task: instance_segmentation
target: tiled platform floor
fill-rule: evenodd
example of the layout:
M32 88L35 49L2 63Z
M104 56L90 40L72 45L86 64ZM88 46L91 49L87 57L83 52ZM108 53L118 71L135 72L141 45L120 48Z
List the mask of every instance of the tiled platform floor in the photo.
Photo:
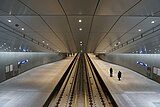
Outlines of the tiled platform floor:
M100 74L112 95L114 99L115 99L119 107L160 107L160 84L157 83L135 72L129 69L103 61L97 58L90 54L89 56L98 70ZM122 80L120 81L118 81L117 76L117 74L119 70L122 72ZM109 68L112 67L114 71L114 75L113 77L109 77Z
M53 89L56 85L63 74L71 62L73 58L74 57L69 57L63 60L48 64L38 67L32 69L20 75L1 83L0 84L0 107L42 107L45 101L48 97Z

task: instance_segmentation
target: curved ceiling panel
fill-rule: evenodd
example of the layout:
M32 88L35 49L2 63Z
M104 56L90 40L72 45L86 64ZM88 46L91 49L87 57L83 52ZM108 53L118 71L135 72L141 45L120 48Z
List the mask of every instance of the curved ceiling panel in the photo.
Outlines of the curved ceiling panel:
M13 50L15 47L17 50L20 46L25 47L32 48L33 51L66 52L108 52L106 53L115 52L122 52L131 51L132 47L134 49L142 46L128 45L126 46L130 48L123 49L118 47L122 47L138 37L141 39L143 34L146 32L153 36L155 36L151 33L158 35L155 31L158 32L159 28L155 28L160 25L160 6L159 8L160 0L0 0L0 37L1 45L6 42L11 45L13 45ZM146 44L152 42L150 41L144 42L143 47L150 47ZM159 40L158 36L156 40ZM16 41L16 43L12 43Z

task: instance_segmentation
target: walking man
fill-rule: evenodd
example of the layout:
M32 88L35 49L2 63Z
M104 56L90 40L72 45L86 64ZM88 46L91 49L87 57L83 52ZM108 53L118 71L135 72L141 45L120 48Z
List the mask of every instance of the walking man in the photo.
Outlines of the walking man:
M110 77L114 76L113 75L113 70L114 69L110 68Z
M119 82L121 80L121 76L122 74L119 70L118 75Z

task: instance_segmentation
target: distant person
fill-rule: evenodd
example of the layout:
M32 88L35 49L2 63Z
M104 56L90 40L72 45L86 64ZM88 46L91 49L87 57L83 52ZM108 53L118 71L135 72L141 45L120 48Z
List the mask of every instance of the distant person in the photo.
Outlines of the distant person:
M19 63L18 66L19 69L21 67L21 63Z
M118 75L119 82L121 80L121 76L122 74L119 70Z
M150 78L151 78L151 67L147 67L147 77Z
M110 77L113 77L113 70L114 69L110 68Z

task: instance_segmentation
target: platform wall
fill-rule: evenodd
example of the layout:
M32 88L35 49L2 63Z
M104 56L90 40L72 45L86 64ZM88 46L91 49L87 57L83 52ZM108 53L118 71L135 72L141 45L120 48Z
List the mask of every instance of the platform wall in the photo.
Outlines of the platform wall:
M65 56L64 54L52 53L35 52L0 52L0 82L18 75L32 68L45 64L57 61L62 59L66 57ZM22 65L18 67L18 63L19 61L23 61L24 60L28 60L28 62L24 64L20 64ZM13 67L9 67L9 66L13 66ZM11 69L13 68L13 70Z
M153 73L153 68L154 66L160 68L160 54L115 54L109 55L102 54L98 55L99 58L105 61L120 65L133 70L141 74L158 82L160 82L160 76L157 75ZM137 64L137 60L139 62L143 62L143 63L148 65L148 67L151 67L151 72L149 72L147 71L147 67L143 66L142 66L139 64Z

